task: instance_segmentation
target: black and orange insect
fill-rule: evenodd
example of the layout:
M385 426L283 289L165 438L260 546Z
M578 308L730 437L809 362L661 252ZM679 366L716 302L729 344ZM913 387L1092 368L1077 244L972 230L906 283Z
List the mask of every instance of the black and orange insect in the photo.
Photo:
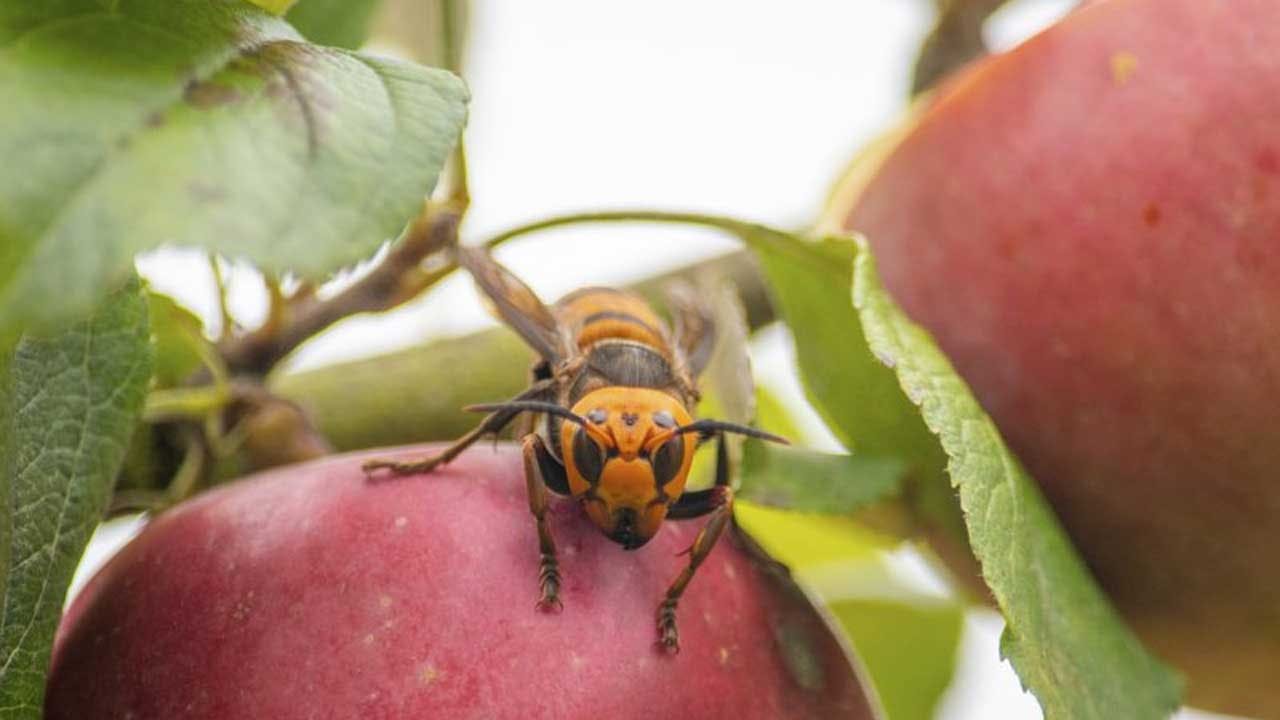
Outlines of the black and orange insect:
M414 462L370 461L363 467L370 472L385 468L400 475L427 472L450 461L482 436L499 432L523 412L528 419L522 445L530 509L536 520L541 554L539 608L559 608L561 583L555 544L546 517L549 491L574 497L605 535L629 550L639 548L655 535L663 521L711 516L690 548L688 565L669 587L657 611L659 642L668 649L678 650L676 608L681 595L731 519L733 499L724 435L731 432L782 443L786 440L754 428L710 419L693 420L692 411L699 397L694 380L708 362L714 342L714 325L709 315L690 293L672 295L673 332L643 299L623 291L601 288L580 289L547 308L526 285L480 249L458 248L459 264L468 269L503 319L538 353L529 387L510 401L467 408L489 413L479 425L438 454ZM717 438L717 462L714 485L704 490L684 492L696 448L710 438Z

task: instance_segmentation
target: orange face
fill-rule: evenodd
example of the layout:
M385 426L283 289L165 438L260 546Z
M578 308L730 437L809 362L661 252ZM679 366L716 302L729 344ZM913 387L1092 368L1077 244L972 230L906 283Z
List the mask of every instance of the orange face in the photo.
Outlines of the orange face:
M586 427L566 422L561 425L561 447L571 493L581 501L589 517L606 535L629 550L640 547L657 532L671 504L682 495L697 444L692 433L675 433L675 428L691 423L691 417L680 402L664 392L645 388L611 387L589 392L571 410L587 420Z

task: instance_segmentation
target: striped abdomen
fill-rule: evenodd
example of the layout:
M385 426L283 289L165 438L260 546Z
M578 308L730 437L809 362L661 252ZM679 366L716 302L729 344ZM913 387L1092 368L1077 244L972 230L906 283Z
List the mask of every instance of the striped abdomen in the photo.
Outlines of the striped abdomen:
M605 288L588 288L574 292L558 302L553 310L562 326L570 329L580 351L584 351L604 340L625 340L640 343L653 349L669 360L671 356L668 330L664 322L642 298L623 291Z

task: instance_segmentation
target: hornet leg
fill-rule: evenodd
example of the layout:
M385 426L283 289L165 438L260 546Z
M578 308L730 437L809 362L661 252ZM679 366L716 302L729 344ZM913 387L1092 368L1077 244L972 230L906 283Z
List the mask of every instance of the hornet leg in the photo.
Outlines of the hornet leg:
M440 465L447 464L478 440L488 434L497 434L519 415L520 411L516 410L494 412L486 416L481 423L440 452L415 461L400 461L373 459L363 463L362 468L367 474L382 469L390 470L393 475L407 475L430 472ZM542 399L553 386L550 381L540 381L532 385L526 390L514 398L514 400Z
M716 495L722 492L721 488L728 488L731 479L727 445L723 435L719 435L717 443L717 456L715 468L714 484L711 488L684 493L668 510L667 519L678 520L700 517L712 512L717 506Z
M547 485L544 479L544 470L553 472L559 467L546 449L539 435L531 433L523 437L522 448L530 511L535 518L539 540L540 554L539 582L541 595L536 606L543 610L559 610L563 607L559 597L561 582L555 545L546 516L548 505Z
M679 651L679 642L676 621L676 608L679 600L697 570L713 548L731 519L734 494L728 483L727 451L722 434L718 439L717 454L716 484L708 490L687 494L672 505L668 518L683 519L710 514L710 519L697 536L689 551L689 564L668 588L665 598L657 609L657 626L661 645L669 651Z

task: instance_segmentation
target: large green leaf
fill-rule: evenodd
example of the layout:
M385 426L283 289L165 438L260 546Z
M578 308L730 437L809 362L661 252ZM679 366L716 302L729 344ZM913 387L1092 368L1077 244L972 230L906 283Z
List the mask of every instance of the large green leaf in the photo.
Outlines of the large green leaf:
M110 296L97 314L55 336L41 339L24 338L11 355L5 355L0 383L0 540L3 544L0 573L4 578L3 606L0 610L0 718L39 718L51 645L67 588L79 559L108 501L112 484L137 421L151 372L146 302L135 284Z
M248 257L269 271L289 270L316 279L364 257L380 243L396 235L431 190L465 120L466 88L448 72L306 43L287 22L241 0L63 0L45 3L5 2L0 8L0 150L8 168L0 177L0 339L23 327L87 312L99 296L127 276L135 253L163 244L198 245L231 256Z
M856 245L848 238L833 237L810 241L765 227L735 223L726 225L750 246L769 282L771 295L794 340L801 379L810 403L853 456L845 461L827 461L827 470L817 470L806 493L790 493L800 508L819 510L884 498L886 478L892 475L904 501L909 504L922 531L956 545L964 553L965 530L953 492L945 477L945 456L916 409L897 387L893 373L876 358L857 329L860 323L848 296ZM794 470L771 479L781 488L790 477L803 481ZM837 478L832 462L844 462L844 470ZM884 464L896 461L903 465L894 469Z
M799 242L795 237L761 228L753 228L744 236L768 278L771 294L793 335L803 383L810 402L849 451L882 457L895 456L911 458L913 463L942 467L943 461L917 410L899 392L892 381L892 372L879 363L858 333L850 330L858 325L853 307L840 297L850 287L852 262L857 249L852 241L844 238L829 238L814 242Z
M865 338L877 357L894 370L903 393L915 403L949 459L948 470L959 495L974 552L982 565L984 578L1007 622L1001 648L1017 671L1024 685L1034 693L1049 719L1068 718L1072 720L1122 718L1137 720L1168 717L1179 704L1179 680L1152 657L1123 623L1089 573L1033 481L1005 445L998 431L926 331L908 319L882 288L871 253L864 246L858 254L854 273L853 296ZM857 334L857 323L846 330Z

